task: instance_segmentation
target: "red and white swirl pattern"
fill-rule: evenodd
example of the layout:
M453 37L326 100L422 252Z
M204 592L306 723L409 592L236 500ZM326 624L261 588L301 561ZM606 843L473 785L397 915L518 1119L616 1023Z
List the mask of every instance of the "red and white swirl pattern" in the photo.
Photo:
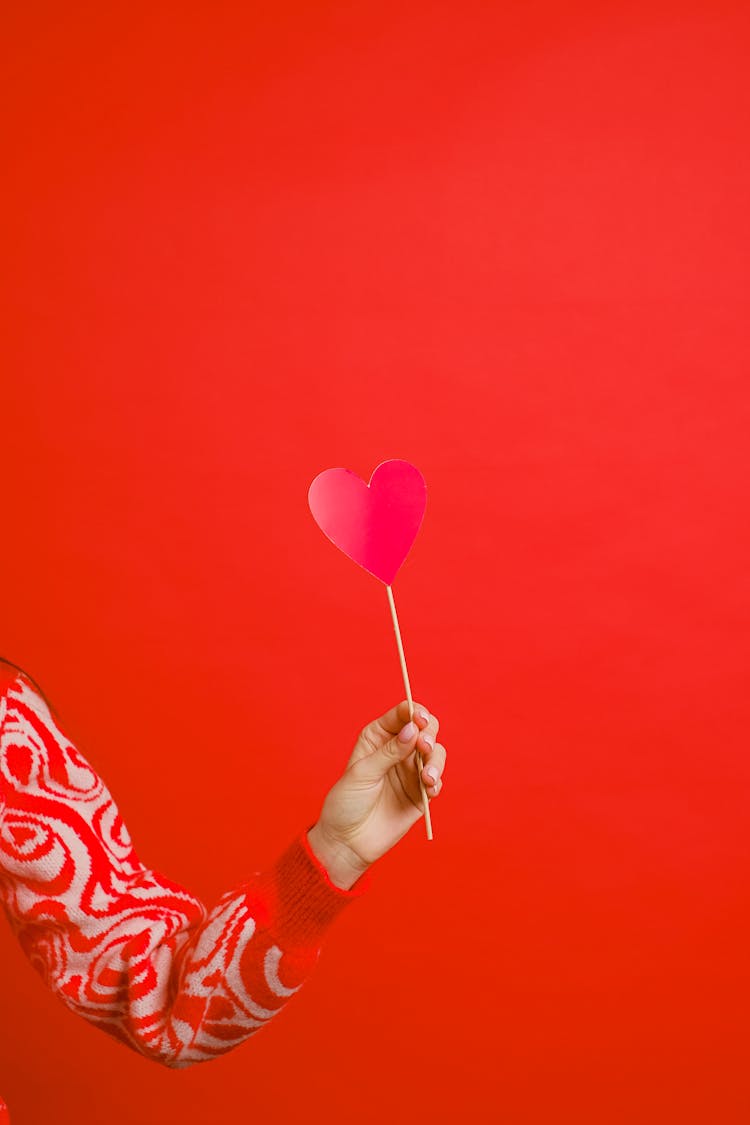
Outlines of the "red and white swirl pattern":
M298 840L274 871L225 896L209 914L193 895L140 864L114 801L100 778L61 731L43 699L22 676L0 686L0 898L24 950L46 982L73 1011L145 1055L173 1067L184 1067L228 1051L265 1024L297 989L316 958L320 934L349 897L333 889Z

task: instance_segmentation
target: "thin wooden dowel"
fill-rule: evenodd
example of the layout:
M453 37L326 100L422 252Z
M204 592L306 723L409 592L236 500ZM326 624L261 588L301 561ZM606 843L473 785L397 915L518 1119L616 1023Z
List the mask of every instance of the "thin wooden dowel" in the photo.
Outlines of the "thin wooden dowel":
M409 678L395 603L391 586L386 584L386 589L395 633L398 652L409 711L410 720L413 720L414 708ZM420 752L416 751L415 757L419 787L424 815L427 838L430 842L433 838L432 826L429 802L422 778L423 760Z

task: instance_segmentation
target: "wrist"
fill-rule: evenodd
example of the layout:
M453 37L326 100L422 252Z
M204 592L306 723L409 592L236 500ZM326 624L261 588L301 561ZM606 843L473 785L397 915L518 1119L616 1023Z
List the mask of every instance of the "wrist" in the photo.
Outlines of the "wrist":
M320 864L324 867L332 883L341 890L348 891L367 870L370 865L361 859L346 843L330 836L318 822L308 831L307 838L310 848Z

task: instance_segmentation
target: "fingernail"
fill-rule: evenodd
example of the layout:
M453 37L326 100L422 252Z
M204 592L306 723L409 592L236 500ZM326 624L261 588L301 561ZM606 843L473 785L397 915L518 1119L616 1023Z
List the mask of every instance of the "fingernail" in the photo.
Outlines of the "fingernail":
M427 776L431 779L433 785L436 784L439 779L439 775L438 770L434 767L428 767L426 771Z
M431 735L423 734L422 737L423 742L427 744L430 748L430 750L434 749L435 742Z
M418 727L412 722L410 722L403 727L398 736L399 741L406 743L412 740L418 732Z
M419 706L415 708L415 713L420 717L426 722L430 722L430 714L424 707Z

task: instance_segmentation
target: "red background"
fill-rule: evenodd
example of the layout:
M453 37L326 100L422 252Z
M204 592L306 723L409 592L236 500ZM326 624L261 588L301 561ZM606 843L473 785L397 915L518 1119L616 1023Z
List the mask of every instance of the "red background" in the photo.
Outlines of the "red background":
M371 893L336 924L313 980L274 1025L228 1058L177 1075L148 1063L75 1020L43 989L4 925L0 933L0 1086L16 1124L97 1123L502 1121L508 1125L734 1125L748 1120L748 526L749 100L746 3L288 3L20 5L4 16L4 191L2 651L39 677L75 737L115 791L143 859L210 900L273 857L314 815L361 725L402 695L384 590L327 544L306 511L306 487L320 469L343 464L366 476L382 458L405 457L421 467L430 488L426 525L395 586L416 695L439 714L451 756L446 793L434 807L435 844L416 831L382 866Z

